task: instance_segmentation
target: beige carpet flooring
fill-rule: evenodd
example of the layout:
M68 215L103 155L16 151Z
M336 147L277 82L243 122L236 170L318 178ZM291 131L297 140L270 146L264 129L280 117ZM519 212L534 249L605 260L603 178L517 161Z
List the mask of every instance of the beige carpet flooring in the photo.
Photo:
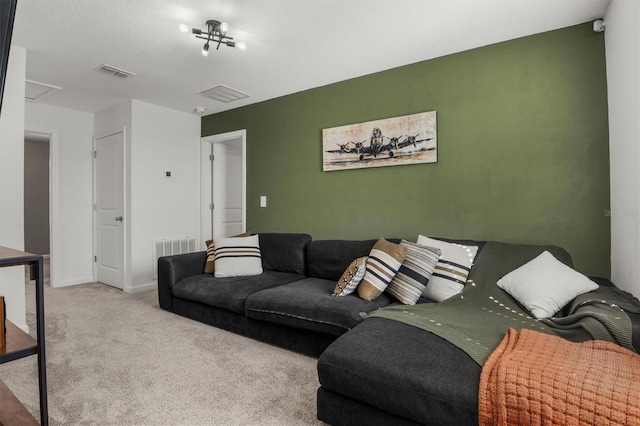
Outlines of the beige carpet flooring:
M64 288L45 288L49 416L51 425L321 425L316 418L316 394L317 386L316 359L265 344L172 314L159 308L155 291L131 295L101 284L87 284ZM36 356L0 365L0 377L35 417L39 419ZM28 320L33 333L34 321L33 285L27 285Z

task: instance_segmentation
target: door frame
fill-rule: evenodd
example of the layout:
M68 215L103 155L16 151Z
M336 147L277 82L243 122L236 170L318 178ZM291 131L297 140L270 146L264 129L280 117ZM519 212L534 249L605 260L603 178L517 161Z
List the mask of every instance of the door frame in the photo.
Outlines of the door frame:
M122 187L123 207L124 216L123 231L123 283L122 291L131 293L131 280L129 255L130 251L129 244L130 226L131 222L130 218L128 184L129 175L127 166L128 162L127 137L127 131L126 126L124 126L93 135L92 146L92 169L93 191L92 202L93 254L94 258L93 263L93 281L97 283L97 263L94 257L100 255L98 252L97 238L98 226L96 207L97 199L97 161L95 154L97 147L97 140L103 138L114 135L122 132L123 142Z
M49 207L50 267L50 287L58 287L58 273L59 261L58 257L59 249L59 182L58 178L59 174L59 135L57 130L47 129L31 126L25 126L24 132L24 136L31 135L49 138Z
M199 235L201 247L203 247L206 240L211 237L207 237L207 231L212 231L210 206L209 205L214 189L211 184L212 176L211 164L209 157L212 151L212 145L218 143L224 143L230 140L239 139L241 144L242 182L242 231L246 232L246 213L247 209L246 196L246 175L247 171L246 162L246 129L212 135L201 138L200 173L200 235Z

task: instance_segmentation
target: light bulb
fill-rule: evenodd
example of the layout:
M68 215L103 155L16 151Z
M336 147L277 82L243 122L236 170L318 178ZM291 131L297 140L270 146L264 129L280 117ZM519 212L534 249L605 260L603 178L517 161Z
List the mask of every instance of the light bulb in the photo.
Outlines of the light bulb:
M246 45L245 42L239 41L241 42L237 42L235 46L239 49L241 50L245 50L246 49Z
M220 25L220 26L219 30L221 34L226 35L226 34L228 31L228 24L226 22L222 22Z
M189 32L190 28L186 25L184 24L180 24L179 28L181 32L185 33L188 32Z
M209 46L209 42L205 43L201 51L202 56L207 57L209 53L208 54Z

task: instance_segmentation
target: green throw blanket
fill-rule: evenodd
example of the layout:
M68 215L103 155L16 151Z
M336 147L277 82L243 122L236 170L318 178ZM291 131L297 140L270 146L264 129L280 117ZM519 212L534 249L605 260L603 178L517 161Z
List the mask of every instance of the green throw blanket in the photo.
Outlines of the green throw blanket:
M597 339L610 341L632 350L631 339L631 321L621 307L631 312L640 312L640 302L628 294L617 289L602 286L596 290L577 297L571 304L569 314L565 317L538 320L496 284L501 277L531 260L547 249L559 260L571 265L569 254L562 249L552 246L519 245L495 242L487 242L479 254L469 276L468 282L463 291L459 294L439 303L431 303L408 306L393 306L372 312L367 318L377 317L399 321L431 332L447 340L464 351L481 366L497 346L510 327L519 330L524 328L559 336L576 342Z

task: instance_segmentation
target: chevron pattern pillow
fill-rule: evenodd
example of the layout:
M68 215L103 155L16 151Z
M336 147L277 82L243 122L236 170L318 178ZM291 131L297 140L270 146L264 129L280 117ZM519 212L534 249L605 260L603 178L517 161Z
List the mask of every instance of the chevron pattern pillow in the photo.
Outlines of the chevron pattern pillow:
M356 259L349 265L340 278L333 292L332 296L346 296L353 293L365 275L367 256L364 256Z
M215 277L227 277L257 275L263 272L261 255L258 235L246 237L237 237L214 239L215 248L214 253L215 271L214 273Z

